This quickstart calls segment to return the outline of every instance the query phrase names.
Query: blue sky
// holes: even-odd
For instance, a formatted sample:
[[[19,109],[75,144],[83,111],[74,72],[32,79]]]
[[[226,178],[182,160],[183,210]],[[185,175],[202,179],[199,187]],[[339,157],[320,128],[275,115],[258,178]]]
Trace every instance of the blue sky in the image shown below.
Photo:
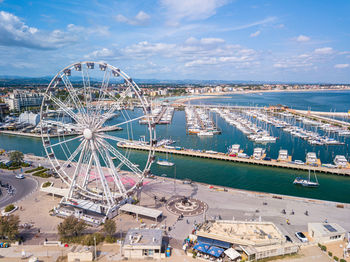
[[[271,81],[339,82],[350,83],[350,1],[302,0],[162,0],[126,1],[100,0],[71,1],[36,0],[30,1],[0,0],[0,75],[49,76],[71,63],[86,60],[104,61],[119,67],[134,78],[254,80]]]

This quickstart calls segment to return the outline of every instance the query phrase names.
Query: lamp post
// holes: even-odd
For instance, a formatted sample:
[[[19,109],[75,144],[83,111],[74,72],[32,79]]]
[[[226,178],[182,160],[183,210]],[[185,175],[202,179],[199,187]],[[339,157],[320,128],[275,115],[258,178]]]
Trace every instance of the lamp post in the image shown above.
[[[95,259],[97,262],[97,257],[96,244],[96,238],[94,235],[94,253]]]

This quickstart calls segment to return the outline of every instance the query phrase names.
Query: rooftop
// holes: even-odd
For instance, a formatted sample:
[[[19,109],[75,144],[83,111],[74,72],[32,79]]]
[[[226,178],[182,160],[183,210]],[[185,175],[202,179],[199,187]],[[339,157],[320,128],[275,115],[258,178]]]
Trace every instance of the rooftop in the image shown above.
[[[323,236],[325,236],[337,234],[342,234],[346,232],[346,230],[339,225],[335,223],[308,223],[308,228],[312,227],[312,229]]]
[[[273,223],[269,222],[256,222],[236,221],[232,221],[218,220],[216,221],[209,221],[203,224],[197,232],[198,236],[206,237],[239,245],[243,245],[262,246],[285,242],[285,237],[281,232]]]
[[[129,229],[126,235],[124,243],[124,247],[127,246],[161,246],[162,242],[162,230],[160,229],[138,229],[134,228],[136,229]]]

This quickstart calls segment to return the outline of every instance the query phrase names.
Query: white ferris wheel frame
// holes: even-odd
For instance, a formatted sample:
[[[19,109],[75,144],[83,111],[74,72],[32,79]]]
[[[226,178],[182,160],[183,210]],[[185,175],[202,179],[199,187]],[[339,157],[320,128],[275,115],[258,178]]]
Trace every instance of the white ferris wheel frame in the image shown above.
[[[51,81],[47,88],[41,105],[40,122],[42,140],[45,152],[54,170],[69,188],[68,199],[76,199],[78,195],[86,199],[97,201],[102,206],[109,210],[115,206],[120,201],[128,197],[135,192],[135,189],[141,188],[145,177],[150,171],[150,168],[154,159],[154,149],[153,147],[156,142],[156,130],[150,116],[151,112],[151,106],[136,83],[125,73],[118,68],[102,62],[86,61],[72,64],[59,71]],[[146,119],[149,136],[149,150],[147,160],[143,170],[141,170],[124,155],[107,141],[106,139],[116,142],[131,142],[128,140],[120,137],[108,135],[106,132],[110,130],[133,122],[142,118]],[[78,134],[72,138],[68,138],[63,135],[62,140],[53,144],[51,142],[46,119],[46,111],[45,106],[48,101],[56,105],[64,114],[69,116],[76,123],[75,130]],[[135,93],[143,110],[144,115],[110,126],[102,126],[114,113],[120,109],[126,96],[130,92]],[[89,70],[94,70],[96,64],[101,71],[105,71],[104,76],[100,86],[99,95],[95,109],[93,109],[91,92],[94,88],[90,84]],[[54,147],[63,145],[67,147],[67,143],[78,139],[80,143],[78,147],[72,152],[68,149],[70,156],[64,161],[56,159]],[[108,91],[110,76],[115,77],[121,77],[128,88],[122,93],[118,99]],[[123,185],[118,172],[124,164],[138,179],[137,183],[127,189]],[[85,101],[81,101],[69,78],[73,70],[82,72],[81,73]],[[88,189],[91,168],[96,168],[103,191],[102,194],[98,192],[94,192]],[[68,98],[71,100],[66,103],[75,105],[76,112],[52,93],[61,82],[63,83],[68,92]],[[102,101],[106,95],[115,100],[115,102],[107,112],[103,112],[103,108]],[[67,174],[68,167],[79,154],[79,156],[73,176]],[[77,183],[79,173],[83,165],[85,165],[86,172],[82,184]],[[106,179],[108,173],[113,179],[113,183],[116,187],[113,193]],[[100,162],[100,158],[107,166],[109,172],[104,171]],[[116,167],[113,162],[112,155],[120,161],[120,164]],[[55,125],[63,127],[66,124],[56,121]]]

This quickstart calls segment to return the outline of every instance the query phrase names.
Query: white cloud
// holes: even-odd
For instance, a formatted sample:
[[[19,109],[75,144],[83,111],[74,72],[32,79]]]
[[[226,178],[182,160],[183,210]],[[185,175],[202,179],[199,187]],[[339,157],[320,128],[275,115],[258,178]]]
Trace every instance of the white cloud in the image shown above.
[[[177,65],[181,68],[191,68],[205,66],[213,66],[217,67],[230,66],[233,68],[245,68],[256,65],[258,62],[258,53],[253,49],[244,48],[238,45],[227,44],[222,38],[204,38],[198,39],[190,36],[183,44],[167,43],[153,43],[146,41],[141,42],[127,46],[119,50],[120,57],[129,61],[137,59],[138,60],[142,60],[146,63],[153,61],[162,61],[173,66]],[[95,58],[115,59],[117,52],[105,48],[103,49],[95,51],[88,55]]]
[[[336,64],[334,67],[338,69],[348,68],[349,66],[349,64]]]
[[[73,25],[68,25],[66,31],[58,30],[48,31],[44,31],[37,28],[26,25],[21,19],[13,14],[4,11],[0,11],[0,45],[7,46],[17,46],[35,49],[56,49],[79,41],[79,39],[89,34],[100,32],[106,33],[108,30],[106,27],[93,29],[89,28],[80,27]]]
[[[99,50],[96,50],[87,55],[85,55],[85,58],[110,58],[116,56],[116,55],[115,51],[107,48],[103,48]]]
[[[215,14],[218,8],[224,5],[229,1],[226,0],[160,0],[161,5],[166,9],[166,14],[168,18],[168,25],[178,25],[181,20],[188,20],[192,21],[197,20],[202,20],[207,18]]]
[[[255,32],[250,34],[250,37],[258,37],[256,36],[260,35],[261,31],[259,30]]]
[[[185,42],[186,44],[193,45],[203,44],[204,45],[211,45],[220,44],[225,42],[225,40],[220,38],[202,38],[199,40],[193,37],[189,37]]]
[[[123,15],[119,14],[116,16],[116,20],[119,22],[129,24],[129,25],[140,26],[148,24],[150,20],[150,16],[146,13],[144,11],[140,11],[136,16],[132,18],[128,18]]]
[[[306,42],[310,41],[310,37],[303,35],[298,35],[300,36],[296,37],[296,41],[301,42]]]
[[[329,47],[325,47],[323,48],[319,48],[314,50],[314,52],[315,54],[324,55],[332,54],[334,52],[333,48]]]
[[[228,31],[236,31],[253,27],[258,26],[264,25],[266,24],[275,22],[277,19],[277,17],[267,17],[267,18],[255,22],[242,25],[228,28],[223,28],[218,31],[222,31],[224,32]]]

